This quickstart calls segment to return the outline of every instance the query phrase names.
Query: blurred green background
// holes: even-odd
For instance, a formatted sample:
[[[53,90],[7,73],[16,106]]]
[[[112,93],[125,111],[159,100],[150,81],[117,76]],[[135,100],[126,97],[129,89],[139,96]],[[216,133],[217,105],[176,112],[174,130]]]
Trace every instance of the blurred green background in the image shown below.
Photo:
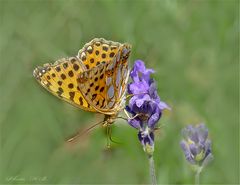
[[[163,101],[167,102],[173,109],[171,113],[165,113],[160,121],[163,126],[160,132],[156,132],[156,141],[155,160],[158,184],[188,184],[193,182],[193,174],[185,160],[179,145],[181,138],[180,131],[187,124],[205,122],[208,127],[212,141],[214,160],[201,174],[201,182],[209,184],[217,183],[230,184],[239,184],[239,133],[238,118],[239,114],[238,71],[238,57],[239,2],[232,0],[195,0],[169,1],[165,0],[151,1],[104,0],[92,1],[53,1],[24,0],[6,1],[0,0],[0,7],[0,98],[0,115],[1,145],[0,184],[13,184],[17,183],[30,184],[42,183],[49,184],[71,183],[82,184],[90,183],[117,184],[138,184],[149,183],[148,161],[137,139],[137,131],[130,127],[121,120],[117,121],[113,129],[113,138],[123,144],[113,144],[111,151],[106,150],[106,136],[103,129],[99,127],[80,138],[77,143],[68,144],[64,141],[80,129],[85,129],[100,120],[100,116],[80,110],[65,103],[53,96],[41,87],[32,76],[32,72],[35,66],[54,61],[63,57],[74,56],[85,43],[96,37],[103,37],[110,40],[122,42],[128,42],[132,44],[131,66],[136,59],[144,60],[148,68],[152,68],[157,72],[153,75],[158,84],[158,91]]]

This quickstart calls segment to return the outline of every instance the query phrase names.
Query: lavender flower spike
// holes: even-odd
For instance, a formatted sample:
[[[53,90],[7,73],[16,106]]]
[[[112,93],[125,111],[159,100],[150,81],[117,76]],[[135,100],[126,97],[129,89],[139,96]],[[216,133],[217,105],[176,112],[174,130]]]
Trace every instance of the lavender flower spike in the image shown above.
[[[185,155],[186,160],[191,163],[191,164],[196,165],[203,167],[207,165],[213,158],[211,148],[211,142],[208,138],[208,130],[204,124],[198,124],[200,125],[192,126],[194,125],[189,125],[181,131],[184,138],[180,143],[182,149]]]
[[[154,148],[154,129],[156,128],[156,124],[161,117],[163,109],[170,109],[167,104],[161,101],[158,95],[156,87],[154,80],[149,77],[155,71],[146,68],[143,61],[137,60],[134,64],[132,71],[131,69],[130,75],[133,81],[128,85],[128,93],[133,95],[131,99],[130,98],[129,103],[126,107],[126,110],[131,114],[133,118],[128,119],[128,123],[133,127],[139,131],[138,136],[139,140],[143,146],[144,151],[150,155],[152,155]]]

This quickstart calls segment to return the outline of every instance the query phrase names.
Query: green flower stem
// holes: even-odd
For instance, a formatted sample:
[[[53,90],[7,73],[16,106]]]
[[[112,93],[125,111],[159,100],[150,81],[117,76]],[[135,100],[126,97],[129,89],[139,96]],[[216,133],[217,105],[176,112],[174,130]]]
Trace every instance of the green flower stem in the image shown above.
[[[196,172],[195,177],[195,185],[199,185],[200,179],[200,173]]]
[[[149,155],[148,160],[149,158],[149,165],[150,169],[149,167],[150,172],[151,182],[152,185],[157,185],[157,183],[155,171],[154,160],[152,155]]]
[[[195,185],[199,185],[200,183],[200,174],[202,170],[202,167],[200,166],[196,169],[195,180]]]

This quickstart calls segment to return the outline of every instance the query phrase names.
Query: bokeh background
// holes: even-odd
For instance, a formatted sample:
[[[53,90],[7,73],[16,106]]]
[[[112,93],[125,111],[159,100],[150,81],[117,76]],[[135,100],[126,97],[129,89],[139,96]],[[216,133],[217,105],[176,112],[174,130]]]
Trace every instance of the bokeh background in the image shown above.
[[[66,183],[85,184],[140,184],[149,183],[148,161],[137,139],[137,131],[119,119],[113,127],[113,138],[123,144],[113,144],[111,150],[106,149],[106,135],[103,129],[99,127],[82,137],[76,143],[68,144],[64,141],[77,131],[101,120],[101,116],[83,111],[69,105],[50,94],[37,83],[32,75],[33,67],[49,62],[53,62],[59,58],[76,55],[79,49],[87,42],[96,37],[103,37],[110,40],[122,42],[128,42],[132,44],[131,66],[136,59],[141,59],[146,62],[147,67],[152,68],[157,72],[152,76],[157,80],[159,94],[163,100],[169,104],[173,110],[164,114],[159,124],[164,126],[156,134],[155,162],[158,184],[191,184],[194,180],[192,172],[185,160],[179,145],[181,137],[180,131],[187,124],[204,122],[208,127],[213,146],[214,161],[201,173],[201,182],[206,184],[239,184],[239,128],[238,124],[239,108],[238,76],[239,38],[239,2],[234,0],[185,0],[175,1],[159,0],[154,1],[100,0],[96,1],[90,0],[75,1],[19,0],[6,1],[0,0],[0,111],[1,148],[0,183],[5,184],[21,183],[26,184],[62,184]]]

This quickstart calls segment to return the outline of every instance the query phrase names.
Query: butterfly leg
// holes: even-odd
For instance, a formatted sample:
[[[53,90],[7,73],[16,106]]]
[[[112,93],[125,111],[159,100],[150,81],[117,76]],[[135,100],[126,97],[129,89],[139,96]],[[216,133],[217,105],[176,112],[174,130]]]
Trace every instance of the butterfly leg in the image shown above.
[[[110,134],[111,136],[111,129],[109,125],[108,124],[106,128],[107,134],[107,147],[108,149],[111,148],[111,141],[110,136],[111,138]]]
[[[131,118],[125,108],[124,111],[124,112],[128,119],[132,119]]]
[[[140,115],[138,114],[137,114],[134,116],[133,117],[129,116],[128,112],[127,112],[125,108],[124,111],[125,115],[129,118],[128,119],[132,120],[130,119],[134,119],[138,116]]]
[[[110,149],[111,148],[111,144],[109,143],[111,143],[109,137],[110,139],[109,135],[111,134],[110,125],[107,120],[106,116],[105,115],[104,122],[103,120],[102,124],[103,122],[102,127],[106,129],[107,141],[107,149]]]
[[[129,115],[124,108],[124,112],[127,117],[127,118],[120,116],[116,117],[116,119],[119,118],[117,119],[122,119],[126,121],[128,121],[130,118],[130,120],[135,118],[140,115],[138,114],[134,115],[136,116],[130,117]]]
[[[119,142],[118,142],[114,140],[113,141],[112,134],[112,128],[110,124],[108,124],[106,128],[107,130],[107,147],[108,149],[111,148],[111,142],[118,144],[123,144]]]
[[[143,95],[148,93],[145,92],[143,93],[131,94],[126,95],[125,98],[126,99],[133,96],[138,95]]]

